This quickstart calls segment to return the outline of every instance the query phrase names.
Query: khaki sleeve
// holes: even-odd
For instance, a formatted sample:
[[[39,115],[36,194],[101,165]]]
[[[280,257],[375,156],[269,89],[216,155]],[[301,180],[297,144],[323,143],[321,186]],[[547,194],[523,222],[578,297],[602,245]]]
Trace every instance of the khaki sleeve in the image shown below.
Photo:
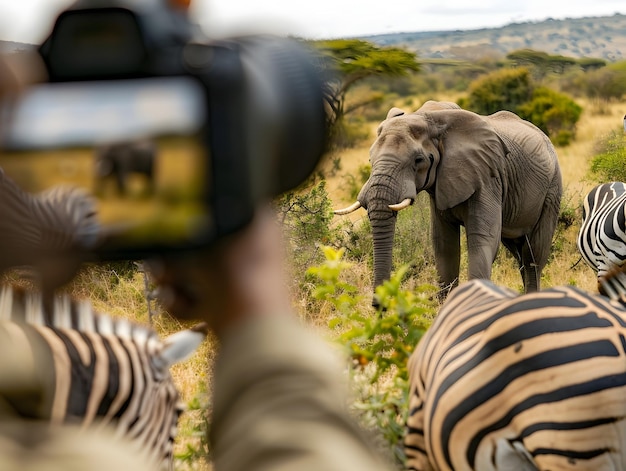
[[[210,436],[216,471],[271,470],[326,471],[356,469],[361,471],[392,469],[378,454],[363,432],[356,425],[346,410],[347,394],[337,359],[323,341],[297,324],[291,317],[277,317],[256,319],[225,339],[215,365],[213,417]]]

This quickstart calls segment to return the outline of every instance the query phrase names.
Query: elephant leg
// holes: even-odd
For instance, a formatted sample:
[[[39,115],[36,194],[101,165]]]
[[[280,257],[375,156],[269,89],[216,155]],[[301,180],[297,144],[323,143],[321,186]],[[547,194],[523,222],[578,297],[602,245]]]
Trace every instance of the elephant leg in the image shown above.
[[[540,219],[532,231],[527,237],[522,249],[522,274],[525,292],[531,292],[541,290],[540,282],[543,269],[547,263],[550,255],[554,233],[558,222],[558,218],[560,210],[560,201],[562,190],[560,178],[558,174],[549,189],[545,198]]]
[[[469,205],[466,226],[467,243],[468,253],[468,279],[491,279],[492,264],[495,260],[500,243],[502,228],[502,219],[501,208],[496,205],[473,202]]]
[[[436,215],[431,217],[432,237],[434,254],[436,266],[439,278],[439,285],[441,289],[441,293],[440,298],[444,298],[452,288],[458,285],[460,265],[460,225],[447,222]],[[436,214],[432,207],[431,209],[431,215]]]
[[[522,278],[524,288],[524,292],[537,291],[541,274],[541,270],[537,262],[532,245],[528,236],[526,235],[515,239],[502,239],[503,244],[514,257],[518,263],[518,267]],[[529,287],[534,287],[529,290]]]
[[[540,288],[540,281],[542,269],[545,264],[545,260],[542,264],[537,257],[540,253],[535,254],[535,248],[537,244],[532,242],[530,237],[525,236],[522,244],[520,269],[524,286],[524,292],[526,293],[538,291]]]
[[[516,239],[502,238],[502,243],[505,247],[513,256],[518,263],[518,268],[522,268],[522,254],[521,256],[522,248],[522,244],[525,243],[525,239],[521,238]]]
[[[492,264],[495,260],[499,246],[500,240],[498,236],[494,237],[480,232],[476,232],[469,229],[467,233],[468,261],[468,279],[491,279]]]

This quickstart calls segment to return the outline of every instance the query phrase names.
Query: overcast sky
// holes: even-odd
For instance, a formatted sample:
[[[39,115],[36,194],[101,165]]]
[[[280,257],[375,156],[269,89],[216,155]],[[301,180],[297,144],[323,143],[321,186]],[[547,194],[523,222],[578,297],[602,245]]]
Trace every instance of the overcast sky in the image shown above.
[[[611,15],[617,12],[626,14],[626,0],[379,0],[192,0],[192,13],[194,18],[211,35],[227,35],[243,29],[253,32],[272,32],[283,35],[289,34],[310,39],[335,38],[395,32],[461,29],[471,29],[502,26],[511,22],[538,21],[551,17],[555,19]],[[45,38],[57,12],[73,0],[0,0],[0,39],[28,43],[39,43]]]

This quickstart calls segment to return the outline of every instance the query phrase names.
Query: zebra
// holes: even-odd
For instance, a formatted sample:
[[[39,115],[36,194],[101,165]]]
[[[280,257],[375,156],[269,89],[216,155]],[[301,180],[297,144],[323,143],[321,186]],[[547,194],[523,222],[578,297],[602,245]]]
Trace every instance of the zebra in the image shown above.
[[[407,468],[411,470],[500,470],[626,470],[626,308],[620,302],[570,286],[556,287],[529,294],[521,295],[486,280],[471,280],[453,290],[429,329],[425,333],[409,360],[409,407],[404,444]],[[602,280],[603,288],[624,300],[625,274],[620,281]]]
[[[36,383],[41,385],[42,397],[36,401],[18,391],[0,396],[0,404],[4,398],[23,417],[42,419],[54,424],[72,423],[87,427],[113,427],[117,436],[126,438],[136,446],[138,451],[147,455],[149,464],[171,469],[173,461],[173,446],[178,418],[183,409],[169,369],[171,365],[188,357],[197,348],[207,335],[207,325],[202,323],[161,340],[152,328],[96,313],[88,300],[76,300],[67,295],[56,295],[51,309],[47,310],[39,292],[6,285],[0,288],[0,351],[7,348],[32,352],[32,374]],[[12,381],[0,371],[0,387]]]
[[[49,256],[63,257],[69,253],[83,250],[87,251],[95,247],[101,240],[103,233],[98,217],[96,201],[86,190],[77,187],[61,185],[37,194],[33,194],[26,192],[0,168],[0,272],[18,266],[32,266]]]
[[[598,185],[591,190],[584,199],[582,224],[577,237],[577,245],[583,259],[597,274],[598,280],[605,276],[612,267],[625,265],[626,259],[626,184],[621,182],[611,182]]]

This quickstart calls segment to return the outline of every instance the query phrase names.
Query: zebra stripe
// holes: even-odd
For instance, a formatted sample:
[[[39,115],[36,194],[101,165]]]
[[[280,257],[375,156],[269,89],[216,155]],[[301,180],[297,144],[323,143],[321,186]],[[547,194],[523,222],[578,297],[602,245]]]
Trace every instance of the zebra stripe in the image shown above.
[[[33,196],[32,211],[37,214],[42,226],[45,230],[45,235],[48,239],[47,244],[52,247],[64,248],[67,246],[85,248],[94,247],[99,240],[102,229],[97,218],[96,201],[87,191],[81,188],[69,186],[56,186]]]
[[[453,290],[431,327],[422,338],[409,362],[410,398],[405,445],[408,470],[593,470],[626,469],[626,335],[626,310],[622,304],[602,297],[588,294],[574,287],[559,287],[521,296],[484,280],[473,280]]]
[[[142,453],[147,453],[154,464],[171,467],[177,421],[182,410],[178,392],[169,371],[171,365],[188,357],[201,343],[207,332],[205,323],[175,334],[163,340],[149,327],[94,313],[87,302],[77,302],[64,295],[57,299],[51,313],[44,312],[39,294],[5,286],[0,291],[0,330],[14,342],[33,351],[34,375],[43,392],[43,398],[38,404],[24,403],[20,396],[9,401],[24,416],[48,420],[54,423],[78,423],[84,426],[112,426],[118,435],[129,438]]]
[[[0,244],[3,248],[0,260],[0,270],[19,265],[27,265],[38,260],[44,253],[93,248],[98,243],[102,234],[102,228],[98,220],[95,199],[82,189],[68,186],[59,186],[35,195],[24,192],[0,167]]]
[[[626,261],[626,184],[619,182],[612,182],[599,185],[592,189],[584,199],[583,216],[582,224],[577,239],[577,245],[582,257],[588,265],[596,271],[598,278],[605,276],[610,269],[616,266],[621,267]]]

